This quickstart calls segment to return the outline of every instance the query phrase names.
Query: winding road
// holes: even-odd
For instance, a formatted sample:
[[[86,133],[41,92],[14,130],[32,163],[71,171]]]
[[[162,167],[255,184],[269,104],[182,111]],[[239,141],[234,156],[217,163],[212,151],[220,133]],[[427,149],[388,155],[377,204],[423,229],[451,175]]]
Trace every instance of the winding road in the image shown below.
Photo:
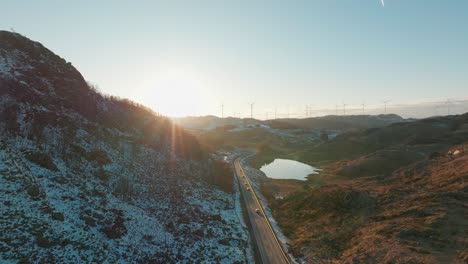
[[[252,234],[257,246],[259,257],[264,264],[276,264],[291,263],[275,234],[253,189],[240,163],[240,158],[237,158],[234,162],[235,171],[240,184],[240,189],[248,215],[250,221]]]

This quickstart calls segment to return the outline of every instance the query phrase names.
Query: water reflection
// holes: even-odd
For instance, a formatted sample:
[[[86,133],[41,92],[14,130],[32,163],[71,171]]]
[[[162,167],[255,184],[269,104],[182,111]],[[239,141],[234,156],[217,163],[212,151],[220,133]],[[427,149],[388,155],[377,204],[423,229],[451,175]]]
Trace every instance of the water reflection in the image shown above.
[[[260,170],[264,172],[267,177],[277,179],[288,179],[307,180],[306,176],[310,174],[318,174],[318,170],[314,167],[297,161],[284,159],[275,159],[274,161],[261,167]]]

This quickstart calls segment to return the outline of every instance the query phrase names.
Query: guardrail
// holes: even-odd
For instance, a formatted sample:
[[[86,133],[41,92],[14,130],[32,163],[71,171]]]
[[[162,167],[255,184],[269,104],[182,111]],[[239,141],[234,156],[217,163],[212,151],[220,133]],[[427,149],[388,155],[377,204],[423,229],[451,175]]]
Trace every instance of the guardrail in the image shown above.
[[[279,240],[268,218],[260,201],[257,196],[255,191],[246,175],[245,171],[244,171],[240,162],[240,158],[237,158],[238,163],[241,171],[247,182],[260,209],[262,213],[269,228],[273,235],[278,246],[281,250],[281,252],[283,256],[287,263],[291,263],[290,259],[289,258]]]

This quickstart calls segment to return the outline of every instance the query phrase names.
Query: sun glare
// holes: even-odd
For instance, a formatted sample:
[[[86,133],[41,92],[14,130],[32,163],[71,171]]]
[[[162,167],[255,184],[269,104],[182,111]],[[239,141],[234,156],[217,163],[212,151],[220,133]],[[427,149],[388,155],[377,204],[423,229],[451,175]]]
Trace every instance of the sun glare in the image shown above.
[[[145,95],[143,99],[148,106],[161,113],[168,116],[177,117],[193,115],[203,115],[208,97],[206,82],[198,75],[191,71],[179,68],[167,68],[167,69],[155,72],[146,83]]]

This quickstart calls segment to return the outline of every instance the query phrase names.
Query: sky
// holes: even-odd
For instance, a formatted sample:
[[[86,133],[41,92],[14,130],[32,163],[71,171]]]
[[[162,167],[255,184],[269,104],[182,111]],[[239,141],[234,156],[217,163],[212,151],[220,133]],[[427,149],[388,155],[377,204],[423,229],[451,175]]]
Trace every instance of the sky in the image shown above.
[[[273,118],[276,109],[277,117],[290,116],[334,114],[338,108],[341,113],[381,113],[385,111],[383,101],[387,101],[387,111],[407,116],[419,117],[447,113],[468,112],[468,0],[385,0],[385,6],[378,0],[309,0],[299,1],[253,0],[221,1],[217,0],[125,1],[69,1],[51,0],[31,1],[3,1],[0,29],[13,30],[41,43],[74,65],[83,75],[85,79],[96,85],[104,93],[131,99],[169,116],[221,114],[222,104],[225,116],[250,116],[250,103],[254,102],[253,115],[258,118]],[[449,98],[450,104],[443,103]]]

